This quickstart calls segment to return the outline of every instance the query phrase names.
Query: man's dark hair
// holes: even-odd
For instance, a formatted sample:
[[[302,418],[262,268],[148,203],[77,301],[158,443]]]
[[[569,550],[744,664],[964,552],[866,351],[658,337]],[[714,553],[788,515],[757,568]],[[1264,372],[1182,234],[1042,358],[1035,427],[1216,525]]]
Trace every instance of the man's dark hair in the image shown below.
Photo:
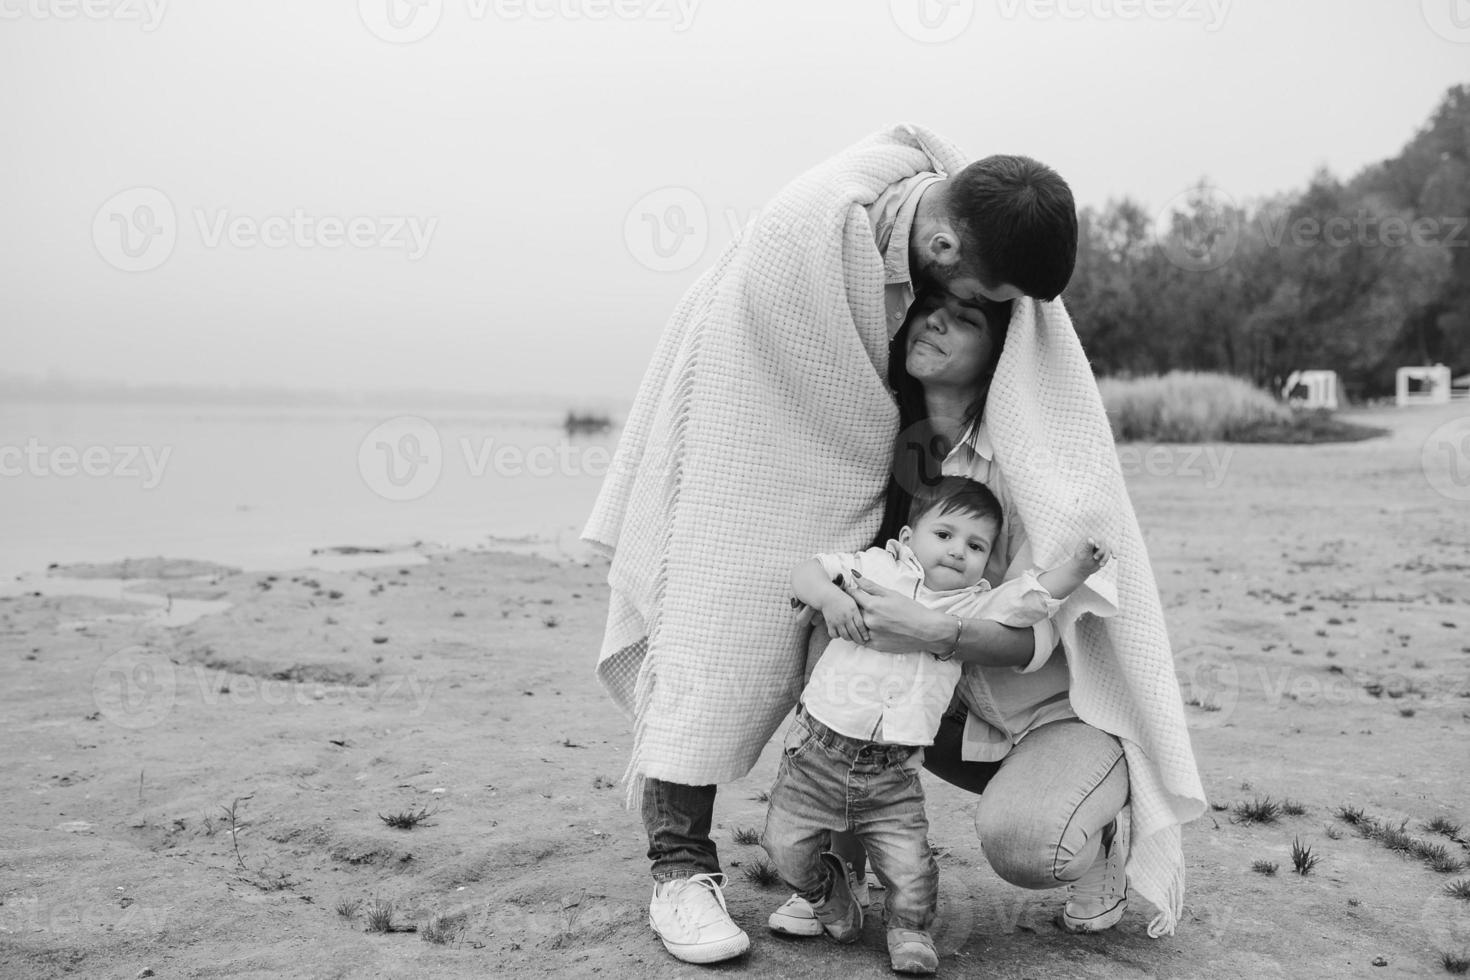
[[[1054,170],[1030,158],[1016,155],[994,155],[970,164],[950,180],[951,219],[959,224],[963,254],[978,259],[988,286],[1010,283],[1032,298],[1054,300],[1069,282],[1075,265],[1078,231],[1076,208],[1069,185]]]
[[[957,476],[946,476],[915,494],[909,512],[909,525],[917,524],[924,516],[937,511],[939,516],[954,512],[959,512],[975,517],[993,521],[998,531],[1003,522],[1002,508],[994,494],[983,484],[965,477]]]

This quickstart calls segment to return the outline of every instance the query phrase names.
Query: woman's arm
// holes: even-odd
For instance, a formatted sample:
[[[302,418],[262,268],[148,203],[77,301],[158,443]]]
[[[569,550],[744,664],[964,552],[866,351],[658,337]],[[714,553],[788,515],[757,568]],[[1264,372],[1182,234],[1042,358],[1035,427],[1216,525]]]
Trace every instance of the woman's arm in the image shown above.
[[[927,652],[943,658],[953,650],[954,660],[990,666],[1022,666],[1030,662],[1035,652],[1034,629],[1009,627],[986,619],[962,619],[953,615],[929,609],[908,597],[858,577],[848,588],[848,593],[861,608],[869,636],[866,646],[882,652],[895,653]]]

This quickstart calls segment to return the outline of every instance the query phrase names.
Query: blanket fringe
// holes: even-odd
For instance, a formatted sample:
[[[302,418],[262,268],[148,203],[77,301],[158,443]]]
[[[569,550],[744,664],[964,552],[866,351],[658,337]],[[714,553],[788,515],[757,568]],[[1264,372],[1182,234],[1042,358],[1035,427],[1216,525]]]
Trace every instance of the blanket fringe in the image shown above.
[[[1182,862],[1163,895],[1158,914],[1150,921],[1147,932],[1150,937],[1156,939],[1173,935],[1183,911],[1183,899],[1185,888],[1185,872]]]
[[[629,809],[641,808],[646,776],[642,771],[644,737],[647,729],[648,709],[654,685],[653,673],[645,657],[635,688],[633,743],[628,764],[623,777],[626,784],[625,806]]]

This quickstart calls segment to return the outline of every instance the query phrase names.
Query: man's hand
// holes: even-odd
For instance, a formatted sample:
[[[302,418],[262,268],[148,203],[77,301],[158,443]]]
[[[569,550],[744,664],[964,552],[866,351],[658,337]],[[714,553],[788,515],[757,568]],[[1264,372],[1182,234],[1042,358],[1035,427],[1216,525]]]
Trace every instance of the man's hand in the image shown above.
[[[861,611],[869,638],[864,645],[881,652],[905,654],[926,652],[941,639],[938,633],[946,630],[953,634],[953,619],[928,609],[907,596],[855,575],[847,578],[844,587]]]

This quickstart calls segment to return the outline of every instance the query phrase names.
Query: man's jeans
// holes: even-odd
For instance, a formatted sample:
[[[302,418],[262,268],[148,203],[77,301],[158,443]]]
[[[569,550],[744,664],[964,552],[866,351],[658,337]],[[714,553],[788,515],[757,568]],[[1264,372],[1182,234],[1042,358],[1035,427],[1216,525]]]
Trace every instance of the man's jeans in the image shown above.
[[[642,815],[649,842],[648,854],[655,880],[661,882],[702,873],[716,874],[720,872],[716,846],[709,836],[716,792],[716,786],[690,786],[647,778],[644,785]]]
[[[831,872],[819,858],[828,849],[831,832],[850,828],[863,843],[877,875],[886,887],[887,927],[927,931],[934,921],[938,892],[938,868],[928,844],[928,826],[919,774],[923,751],[912,746],[883,745],[848,737],[828,728],[801,708],[786,737],[778,774],[772,791],[762,843],[787,884],[814,906],[823,903],[831,893]]]

